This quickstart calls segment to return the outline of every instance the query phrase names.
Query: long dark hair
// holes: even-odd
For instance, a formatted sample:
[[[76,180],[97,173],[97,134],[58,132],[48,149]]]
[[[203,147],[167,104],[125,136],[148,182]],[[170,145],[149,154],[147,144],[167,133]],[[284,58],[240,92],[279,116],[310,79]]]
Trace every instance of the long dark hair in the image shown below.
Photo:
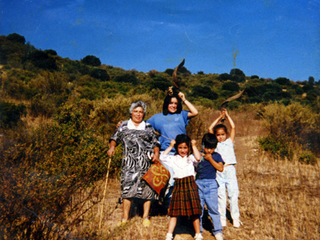
[[[185,134],[180,134],[178,135],[177,135],[175,140],[176,142],[174,146],[174,147],[176,151],[175,155],[176,154],[178,154],[178,145],[183,144],[181,143],[186,143],[186,145],[187,145],[189,149],[188,150],[188,156],[192,154],[193,152],[191,144],[191,140],[190,137]]]
[[[178,100],[177,111],[174,113],[181,113],[182,109],[182,107],[181,98],[179,97],[177,92],[174,92],[172,96],[167,95],[164,101],[163,106],[163,114],[166,115],[170,112],[168,110],[168,106],[170,103],[172,98],[176,98]]]

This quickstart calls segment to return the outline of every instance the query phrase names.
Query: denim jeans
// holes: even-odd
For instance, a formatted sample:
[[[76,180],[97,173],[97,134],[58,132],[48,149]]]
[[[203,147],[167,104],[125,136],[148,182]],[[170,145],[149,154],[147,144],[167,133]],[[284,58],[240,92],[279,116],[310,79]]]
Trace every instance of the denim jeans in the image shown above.
[[[204,208],[205,204],[207,205],[208,213],[212,221],[214,228],[212,232],[215,236],[218,233],[222,233],[222,227],[220,219],[220,215],[218,209],[218,184],[216,180],[214,179],[197,179],[196,182],[198,186],[198,188],[200,199],[202,210],[202,214],[200,218],[200,222],[201,232],[203,232],[202,220],[203,218],[204,212]]]

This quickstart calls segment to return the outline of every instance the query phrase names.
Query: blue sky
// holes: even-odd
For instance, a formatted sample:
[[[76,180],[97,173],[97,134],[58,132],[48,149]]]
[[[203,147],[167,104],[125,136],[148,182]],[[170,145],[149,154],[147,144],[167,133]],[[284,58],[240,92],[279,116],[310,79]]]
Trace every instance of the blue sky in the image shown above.
[[[111,0],[105,1],[89,0],[0,0],[0,35],[7,35],[15,32],[25,37],[27,42],[39,49],[54,49],[60,56],[74,60],[80,60],[88,55],[93,55],[99,58],[102,63],[127,70],[134,69],[145,72],[152,70],[164,71],[168,68],[174,68],[182,59],[186,58],[185,67],[194,74],[200,71],[207,73],[229,73],[231,69],[235,67],[241,69],[247,76],[256,75],[260,77],[275,79],[279,77],[285,77],[295,81],[300,80],[308,80],[309,76],[313,76],[316,81],[320,80],[320,0],[189,0]]]

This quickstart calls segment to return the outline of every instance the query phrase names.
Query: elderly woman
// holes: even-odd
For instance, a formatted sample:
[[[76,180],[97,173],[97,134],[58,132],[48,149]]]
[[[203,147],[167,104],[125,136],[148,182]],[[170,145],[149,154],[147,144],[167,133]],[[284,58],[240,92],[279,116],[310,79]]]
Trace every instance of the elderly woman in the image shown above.
[[[118,225],[125,224],[129,218],[129,214],[131,203],[133,199],[141,199],[145,200],[143,207],[143,226],[150,226],[150,221],[148,218],[151,204],[151,200],[159,199],[157,193],[152,189],[149,186],[145,181],[141,181],[141,177],[147,172],[151,165],[152,161],[155,162],[159,161],[159,150],[160,144],[154,131],[151,125],[143,121],[143,119],[146,113],[146,105],[141,101],[131,103],[130,112],[131,120],[123,121],[114,133],[110,139],[110,148],[107,153],[109,156],[113,156],[115,152],[115,146],[121,142],[123,153],[121,175],[121,197],[123,200],[123,213],[122,220]]]

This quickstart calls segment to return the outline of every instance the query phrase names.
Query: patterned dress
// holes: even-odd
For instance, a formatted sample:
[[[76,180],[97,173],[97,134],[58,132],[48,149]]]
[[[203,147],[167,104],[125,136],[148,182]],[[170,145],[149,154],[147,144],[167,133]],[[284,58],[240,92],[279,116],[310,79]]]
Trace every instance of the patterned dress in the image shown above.
[[[143,180],[141,180],[142,176],[148,171],[152,163],[149,157],[153,152],[154,147],[160,147],[160,143],[154,130],[150,124],[146,123],[145,130],[128,129],[128,121],[124,121],[114,133],[110,139],[115,141],[117,144],[121,143],[123,152],[121,175],[121,196],[123,199],[136,198],[148,200],[158,199],[157,193]]]

